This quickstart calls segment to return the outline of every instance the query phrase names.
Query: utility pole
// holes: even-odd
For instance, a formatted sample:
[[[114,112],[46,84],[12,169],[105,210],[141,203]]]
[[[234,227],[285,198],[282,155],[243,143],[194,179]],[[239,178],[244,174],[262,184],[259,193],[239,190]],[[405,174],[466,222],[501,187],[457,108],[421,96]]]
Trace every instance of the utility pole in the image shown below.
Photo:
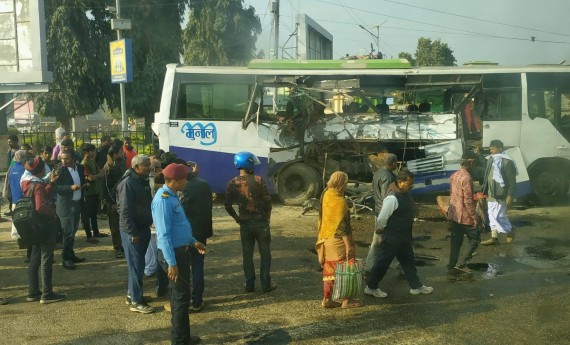
[[[273,0],[272,2],[272,6],[271,13],[273,13],[274,17],[274,47],[272,57],[272,59],[278,59],[279,41],[279,9],[280,5],[279,4],[279,0]]]
[[[121,82],[123,83],[119,83],[120,92],[121,116],[122,121],[121,122],[121,128],[123,132],[128,131],[128,120],[126,111],[125,88],[125,83]],[[116,18],[121,20],[120,11],[120,0],[116,0]],[[118,27],[117,29],[117,40],[121,40],[122,36],[121,31]]]

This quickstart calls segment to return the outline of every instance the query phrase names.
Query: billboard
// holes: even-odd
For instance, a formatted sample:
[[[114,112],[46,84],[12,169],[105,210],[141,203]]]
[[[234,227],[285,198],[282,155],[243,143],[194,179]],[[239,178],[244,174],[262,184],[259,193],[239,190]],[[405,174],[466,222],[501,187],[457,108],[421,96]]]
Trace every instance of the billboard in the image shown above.
[[[297,59],[302,60],[326,60],[333,59],[333,36],[315,21],[305,14],[300,14],[298,18],[297,47]]]
[[[53,79],[52,73],[48,71],[47,62],[44,4],[44,0],[0,0],[0,93],[41,92],[48,92],[48,85]]]
[[[111,79],[112,83],[121,83],[132,82],[133,78],[132,61],[132,48],[131,39],[123,39],[110,42],[110,57]]]

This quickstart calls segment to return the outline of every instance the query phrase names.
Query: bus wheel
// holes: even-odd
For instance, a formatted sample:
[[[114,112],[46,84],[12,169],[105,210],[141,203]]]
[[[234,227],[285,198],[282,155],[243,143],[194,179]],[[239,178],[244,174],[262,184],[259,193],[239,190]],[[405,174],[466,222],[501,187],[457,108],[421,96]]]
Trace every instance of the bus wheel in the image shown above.
[[[303,163],[295,163],[287,167],[278,175],[277,190],[277,197],[286,205],[300,205],[308,199],[317,197],[321,186],[321,178],[317,170]]]
[[[568,193],[569,185],[569,180],[567,175],[552,168],[545,168],[547,169],[542,169],[531,175],[531,184],[533,193],[536,201],[539,205],[544,206],[553,205],[565,199]]]

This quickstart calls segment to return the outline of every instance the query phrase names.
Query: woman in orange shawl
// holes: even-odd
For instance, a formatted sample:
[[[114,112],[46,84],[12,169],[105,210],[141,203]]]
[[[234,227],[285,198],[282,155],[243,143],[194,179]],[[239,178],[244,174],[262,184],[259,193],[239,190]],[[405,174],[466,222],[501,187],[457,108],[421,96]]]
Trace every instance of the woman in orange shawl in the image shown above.
[[[363,305],[359,302],[354,302],[347,299],[343,300],[342,304],[332,300],[335,276],[336,263],[355,258],[355,246],[352,237],[352,229],[350,223],[350,214],[344,197],[344,193],[347,187],[348,177],[346,173],[338,171],[331,175],[326,187],[321,196],[321,208],[319,213],[318,226],[318,240],[316,246],[320,263],[323,268],[323,288],[324,296],[321,306],[325,308],[332,308],[341,306],[344,308],[357,307]]]

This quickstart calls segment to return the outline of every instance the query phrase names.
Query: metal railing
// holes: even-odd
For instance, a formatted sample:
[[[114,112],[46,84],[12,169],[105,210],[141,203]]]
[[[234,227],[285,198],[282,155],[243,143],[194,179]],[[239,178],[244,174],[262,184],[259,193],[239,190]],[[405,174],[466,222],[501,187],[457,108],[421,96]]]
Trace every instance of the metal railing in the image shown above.
[[[100,145],[100,138],[104,135],[108,135],[113,139],[117,138],[121,140],[126,137],[131,138],[132,144],[136,151],[141,154],[152,154],[154,150],[158,148],[158,139],[152,130],[146,130],[122,131],[89,130],[91,131],[70,131],[71,137],[75,144],[75,149],[78,151],[83,143],[90,143],[96,146]],[[34,148],[39,151],[45,146],[55,147],[56,143],[54,131],[49,131],[40,130],[23,133],[18,133],[20,146],[25,143],[30,145]]]

